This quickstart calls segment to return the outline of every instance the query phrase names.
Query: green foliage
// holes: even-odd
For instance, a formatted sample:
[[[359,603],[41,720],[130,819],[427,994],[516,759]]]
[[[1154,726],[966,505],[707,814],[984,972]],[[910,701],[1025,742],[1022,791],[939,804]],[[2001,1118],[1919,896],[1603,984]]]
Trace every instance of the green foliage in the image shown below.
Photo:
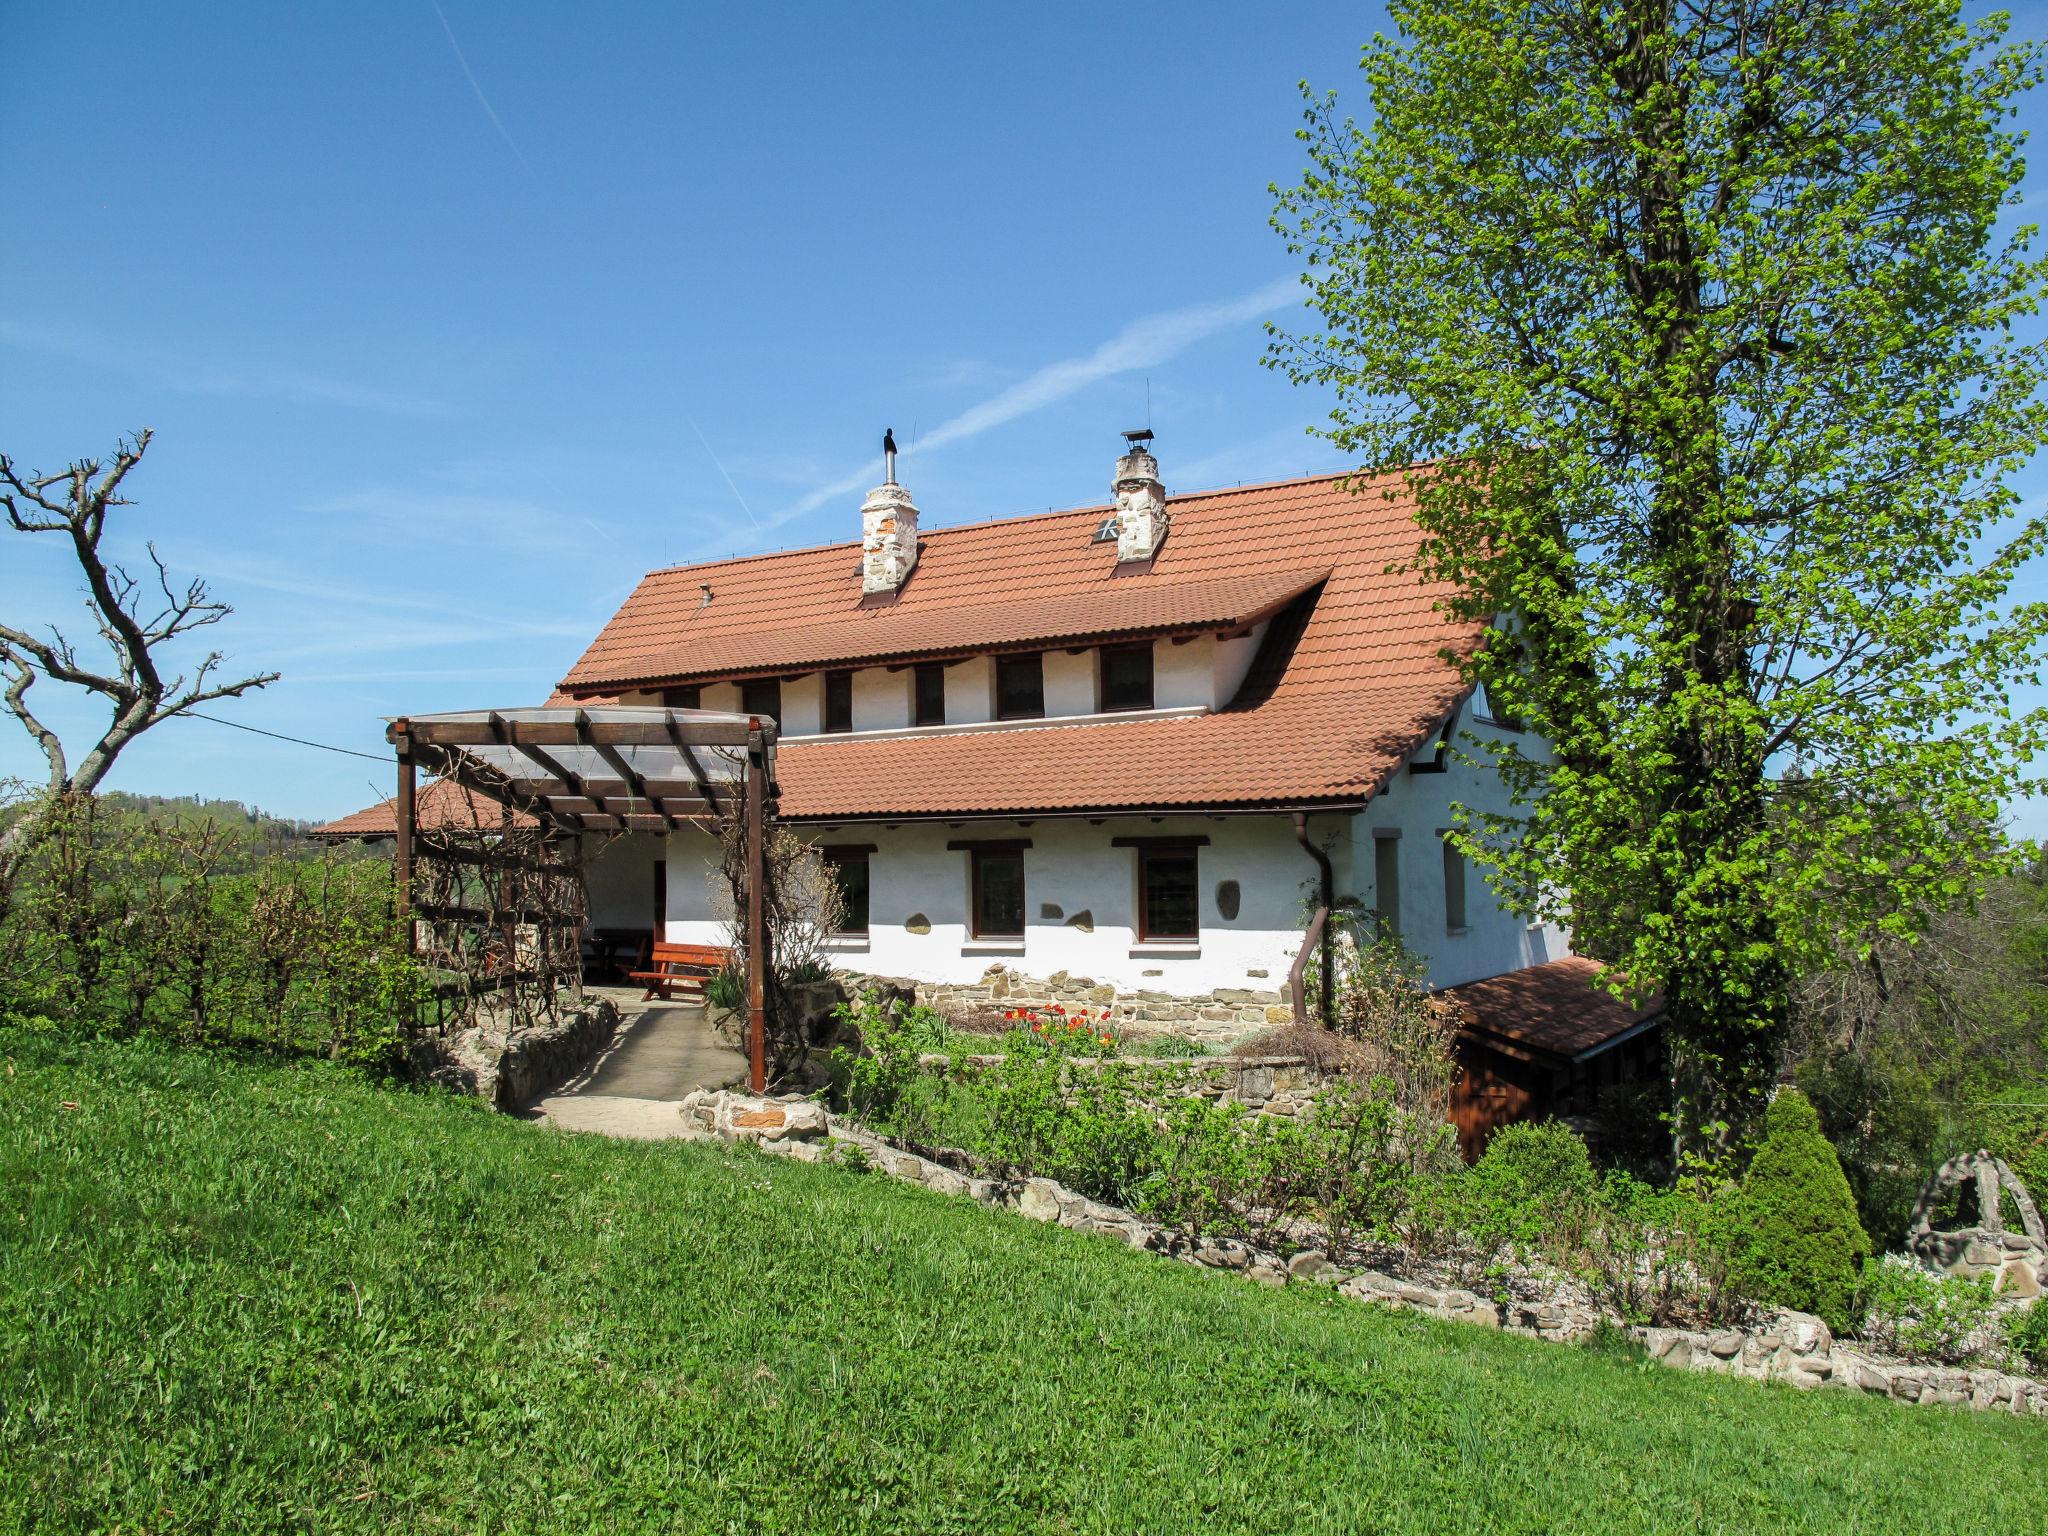
[[[2034,1304],[2007,1314],[2004,1324],[2005,1341],[2008,1349],[2023,1369],[2037,1376],[2048,1375],[2048,1307],[2037,1300]]]
[[[1125,1047],[1130,1054],[1162,1060],[1193,1059],[1215,1054],[1215,1048],[1205,1042],[1169,1032],[1143,1038]]]
[[[1465,1229],[1487,1252],[1505,1246],[1523,1254],[1582,1225],[1599,1185],[1584,1140],[1568,1126],[1556,1121],[1518,1123],[1502,1128],[1491,1139],[1468,1180],[1470,1206]]]
[[[1797,1088],[1786,1086],[1773,1099],[1765,1119],[1765,1135],[1742,1182],[1739,1206],[1742,1225],[1733,1256],[1732,1280],[1737,1289],[1759,1301],[1815,1314],[1838,1333],[1847,1333],[1855,1321],[1860,1265],[1871,1250],[1839,1159],[1822,1133],[1814,1107]]]
[[[393,913],[388,864],[270,845],[259,821],[218,814],[186,822],[158,807],[79,797],[50,809],[18,872],[0,923],[0,1016],[41,1019],[66,1031],[111,1035],[158,1034],[193,1042],[330,1054],[382,1070],[397,1061],[402,1027],[426,1002],[426,977],[406,952]]]
[[[1274,1291],[871,1177],[702,1146],[549,1135],[442,1094],[379,1091],[330,1066],[13,1034],[0,1041],[0,1529],[46,1533],[593,1531],[806,1533],[1428,1531],[1951,1531],[1955,1508],[1928,1495],[1930,1468],[1970,1468],[1970,1521],[1998,1531],[2039,1527],[2048,1425],[2003,1415],[1932,1412],[1659,1369],[1354,1304],[1320,1287]]]
[[[1995,1308],[1990,1280],[1933,1275],[1912,1259],[1888,1255],[1864,1266],[1859,1295],[1862,1312],[1861,1336],[1876,1348],[1908,1360],[1950,1364],[1968,1363],[1981,1353]]]
[[[2024,170],[2013,102],[2040,74],[2035,48],[2002,46],[2003,15],[1966,25],[1958,0],[1762,0],[1740,7],[1624,7],[1598,0],[1506,9],[1488,0],[1399,0],[1362,61],[1373,114],[1362,129],[1311,97],[1304,180],[1280,196],[1275,222],[1306,264],[1316,329],[1276,340],[1274,364],[1338,399],[1327,435],[1369,470],[1395,472],[1370,493],[1417,496],[1422,573],[1454,584],[1458,613],[1497,629],[1467,664],[1494,717],[1521,724],[1464,744],[1499,767],[1514,803],[1503,815],[1468,812],[1460,835],[1504,901],[1570,923],[1582,949],[1666,990],[1688,1131],[1749,1116],[1774,1079],[1791,975],[1967,900],[2011,860],[1997,811],[2028,779],[2048,715],[2009,704],[2012,688],[2039,679],[2048,614],[2012,596],[2048,532],[2004,481],[2044,441],[2043,350],[2018,324],[2036,311],[2043,270],[2019,236],[2001,246],[1994,229]]]
[[[745,993],[745,979],[737,968],[726,965],[708,979],[705,988],[706,1003],[711,1007],[728,1013],[744,1007]]]

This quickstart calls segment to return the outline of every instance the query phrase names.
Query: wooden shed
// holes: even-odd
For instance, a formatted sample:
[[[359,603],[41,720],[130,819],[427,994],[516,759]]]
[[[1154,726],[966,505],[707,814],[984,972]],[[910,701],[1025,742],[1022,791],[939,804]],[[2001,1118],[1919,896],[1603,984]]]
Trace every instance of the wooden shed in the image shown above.
[[[1466,1160],[1476,1160],[1497,1128],[1517,1121],[1590,1113],[1603,1086],[1663,1076],[1662,999],[1654,996],[1633,1007],[1597,983],[1601,965],[1585,957],[1569,957],[1445,990],[1440,996],[1457,1007],[1462,1017],[1456,1047],[1462,1075],[1453,1090],[1452,1115]]]

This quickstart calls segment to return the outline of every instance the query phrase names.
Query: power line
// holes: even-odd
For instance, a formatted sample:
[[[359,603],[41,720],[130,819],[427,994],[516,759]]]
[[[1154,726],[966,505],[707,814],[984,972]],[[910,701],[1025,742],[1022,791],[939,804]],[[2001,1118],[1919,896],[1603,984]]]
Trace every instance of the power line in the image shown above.
[[[392,761],[378,754],[372,754],[275,732],[189,710],[179,712],[182,717],[198,719],[286,742],[382,763]]]

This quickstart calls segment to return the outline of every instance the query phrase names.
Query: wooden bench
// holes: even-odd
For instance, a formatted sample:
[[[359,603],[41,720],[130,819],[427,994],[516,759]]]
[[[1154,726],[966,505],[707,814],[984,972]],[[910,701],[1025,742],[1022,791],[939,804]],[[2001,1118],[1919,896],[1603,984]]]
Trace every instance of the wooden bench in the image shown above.
[[[731,966],[732,951],[726,947],[656,941],[652,946],[648,968],[630,973],[629,980],[648,984],[642,1001],[659,997],[667,1002],[675,999],[675,989],[682,989],[686,998],[702,1001],[709,979]]]

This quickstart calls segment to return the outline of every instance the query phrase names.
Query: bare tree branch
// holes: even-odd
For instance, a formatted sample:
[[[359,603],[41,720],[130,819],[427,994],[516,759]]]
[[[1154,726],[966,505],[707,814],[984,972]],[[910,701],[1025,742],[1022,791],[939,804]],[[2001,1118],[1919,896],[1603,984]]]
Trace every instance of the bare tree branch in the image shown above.
[[[92,793],[130,742],[153,726],[213,700],[238,696],[277,680],[278,672],[260,673],[229,682],[213,681],[225,657],[212,650],[191,674],[162,675],[159,651],[184,634],[218,623],[233,611],[196,578],[178,590],[153,543],[148,546],[157,592],[149,594],[127,570],[107,558],[100,548],[110,509],[131,504],[119,488],[147,451],[152,435],[146,428],[117,445],[111,463],[83,459],[57,474],[25,474],[11,458],[0,454],[0,502],[11,528],[22,533],[59,533],[68,537],[85,583],[87,609],[111,659],[106,671],[81,662],[74,643],[53,626],[44,639],[17,625],[0,621],[0,660],[8,681],[0,703],[34,739],[50,765],[50,796]],[[74,760],[57,734],[29,709],[25,696],[40,676],[104,697],[112,717],[92,747]],[[0,901],[12,868],[34,831],[35,817],[17,817],[0,837]]]

